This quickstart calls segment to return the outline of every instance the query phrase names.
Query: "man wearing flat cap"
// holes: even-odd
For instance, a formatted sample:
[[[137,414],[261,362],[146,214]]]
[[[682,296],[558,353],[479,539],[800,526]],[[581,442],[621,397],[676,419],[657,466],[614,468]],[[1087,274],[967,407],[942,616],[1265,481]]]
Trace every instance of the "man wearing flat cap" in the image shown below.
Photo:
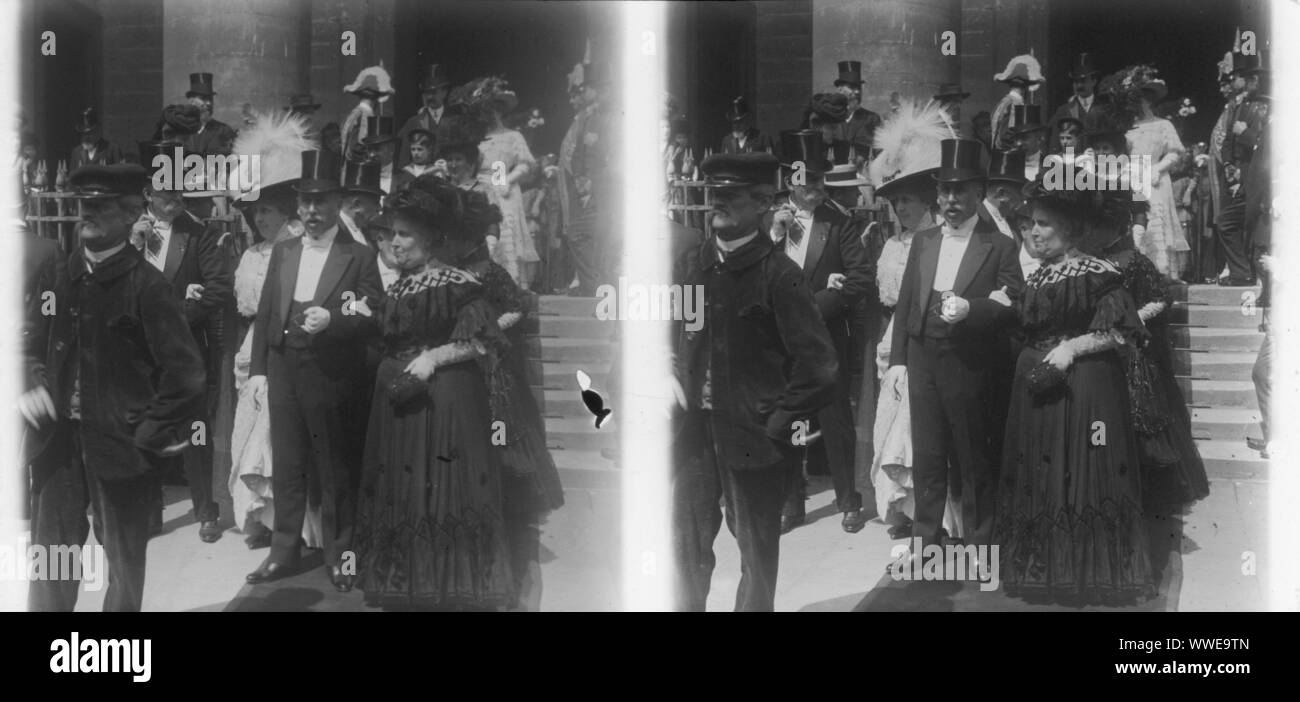
[[[340,226],[341,165],[331,151],[303,151],[301,178],[294,187],[298,194],[298,212],[305,234],[279,242],[273,248],[253,330],[248,391],[268,404],[273,432],[275,519],[270,554],[246,579],[251,585],[276,580],[294,573],[300,562],[299,543],[309,493],[319,486],[325,565],[333,586],[341,592],[351,591],[355,576],[344,559],[351,547],[363,429],[357,423],[357,409],[366,403],[359,394],[372,389],[364,386],[366,342],[377,330],[373,316],[358,312],[357,303],[373,304],[383,295],[375,250],[357,242]]]
[[[1000,385],[1010,385],[1011,378],[1003,374],[1009,352],[1007,331],[1017,323],[1012,301],[1019,296],[1023,282],[1016,243],[978,215],[987,177],[981,163],[982,144],[976,140],[950,139],[941,141],[941,164],[935,176],[942,224],[915,234],[895,307],[890,366],[881,382],[881,393],[896,386],[905,375],[911,408],[915,510],[912,536],[926,546],[941,543],[945,505],[950,491],[959,492],[965,543],[987,546],[992,534],[996,492],[996,470],[1006,414],[1005,393],[995,392]],[[908,553],[903,559],[919,558],[921,553]]]
[[[147,171],[137,164],[83,167],[69,179],[80,205],[79,242],[53,289],[57,313],[34,320],[24,334],[27,388],[19,403],[22,416],[37,430],[39,447],[32,465],[31,517],[32,543],[50,550],[84,545],[88,535],[87,508],[92,507],[97,541],[104,547],[110,573],[104,611],[141,611],[151,514],[155,511],[161,476],[191,443],[194,417],[202,401],[205,378],[203,363],[180,304],[166,278],[128,243],[132,226],[143,211]],[[29,606],[38,611],[74,611],[80,581],[76,579],[41,579],[30,583]]]
[[[772,203],[779,162],[773,155],[762,154],[710,155],[701,166],[708,187],[713,188],[711,220],[714,236],[686,252],[675,264],[674,282],[705,289],[707,317],[701,330],[690,331],[683,325],[676,327],[675,380],[678,400],[672,450],[674,465],[673,512],[678,608],[693,611],[704,611],[715,561],[712,545],[724,518],[718,500],[725,499],[725,518],[739,546],[742,573],[735,603],[736,611],[773,611],[778,566],[781,506],[798,472],[797,452],[810,418],[832,401],[837,368],[835,350],[804,276],[796,264],[775,247],[763,224]]]
[[[231,153],[237,133],[232,127],[213,118],[215,93],[213,89],[213,75],[209,73],[190,73],[190,87],[185,96],[189,104],[198,108],[200,112],[200,125],[196,133],[185,138],[183,142],[187,151],[203,155],[227,155]]]

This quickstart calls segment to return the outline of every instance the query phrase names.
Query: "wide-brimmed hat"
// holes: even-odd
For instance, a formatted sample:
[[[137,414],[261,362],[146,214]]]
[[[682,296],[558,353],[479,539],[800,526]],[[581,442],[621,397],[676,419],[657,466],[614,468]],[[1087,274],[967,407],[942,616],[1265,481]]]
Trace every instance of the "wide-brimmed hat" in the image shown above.
[[[356,162],[345,162],[343,173],[342,188],[345,192],[371,194],[382,199],[388,194],[381,187],[381,178],[382,164],[376,161]]]
[[[314,96],[308,93],[306,94],[295,94],[290,97],[290,104],[283,109],[290,111],[308,112],[320,109],[322,105],[314,100]]]
[[[1140,87],[1140,91],[1152,94],[1151,101],[1152,104],[1158,103],[1166,97],[1168,93],[1168,89],[1167,84],[1161,79],[1157,78],[1149,81]]]
[[[959,83],[941,83],[938,92],[932,97],[937,101],[941,101],[957,99],[963,100],[969,97],[971,93],[963,91]]]
[[[299,193],[327,193],[341,190],[339,156],[328,150],[308,150],[301,153],[301,177],[294,187],[295,191]]]
[[[700,165],[705,187],[719,188],[744,187],[759,185],[774,185],[780,164],[774,155],[763,152],[759,153],[727,154],[716,153],[706,156]]]
[[[1090,53],[1084,52],[1077,55],[1070,71],[1067,75],[1072,80],[1076,80],[1091,75],[1098,75],[1099,71],[1096,67]]]
[[[852,163],[846,163],[833,166],[830,171],[825,174],[824,179],[825,186],[829,188],[840,187],[856,187],[869,185],[870,181],[861,175]]]
[[[211,97],[216,95],[213,89],[213,74],[201,72],[189,74],[190,86],[189,90],[185,93],[185,97],[191,97],[195,95],[200,95]]]
[[[901,102],[898,110],[884,119],[874,133],[873,146],[878,153],[868,166],[868,173],[878,195],[891,197],[904,191],[918,191],[927,196],[936,188],[932,177],[940,165],[942,139],[956,137],[950,116],[939,102],[908,99]]]
[[[940,145],[941,149],[940,164],[933,177],[936,182],[960,182],[986,179],[986,173],[981,164],[981,157],[984,145],[976,139],[943,139]]]
[[[451,82],[441,64],[430,64],[424,68],[419,84],[420,91],[428,91],[443,87],[449,86]]]
[[[136,164],[117,164],[104,166],[91,164],[77,169],[70,175],[69,182],[73,197],[77,199],[98,199],[115,198],[128,195],[141,194],[149,182],[149,172],[143,167]]]
[[[78,124],[75,128],[75,131],[80,134],[86,134],[94,131],[101,127],[97,110],[92,107],[88,107],[82,113]]]
[[[855,87],[861,86],[864,82],[861,77],[861,61],[841,61],[837,63],[838,73],[838,77],[833,83],[837,87],[841,85],[851,85]]]
[[[726,116],[729,122],[734,122],[749,118],[751,114],[747,101],[742,95],[733,99],[730,106],[727,111]]]
[[[1007,83],[1020,82],[1032,87],[1042,84],[1044,80],[1039,62],[1036,58],[1027,54],[1017,56],[1012,58],[1004,71],[993,76],[995,81]]]
[[[258,114],[253,124],[240,131],[232,147],[232,153],[258,157],[258,171],[255,175],[254,189],[248,190],[232,190],[231,195],[236,205],[251,206],[266,197],[293,197],[293,189],[301,175],[301,152],[318,148],[318,143],[311,135],[310,123],[305,114],[273,110]]]
[[[396,92],[392,86],[391,78],[388,72],[381,66],[372,66],[364,69],[360,72],[354,81],[343,89],[344,92],[362,97],[378,98],[381,103],[385,101]]]
[[[361,144],[368,147],[386,144],[397,140],[397,136],[394,131],[394,118],[390,116],[366,116],[367,136],[360,140]]]
[[[990,182],[1009,182],[1022,187],[1027,180],[1025,176],[1025,156],[1023,152],[1017,151],[994,151],[991,156],[986,178]]]
[[[830,172],[833,166],[826,156],[827,147],[820,132],[815,130],[788,130],[780,133],[781,151],[784,161],[780,164],[784,168],[796,171],[796,165],[801,163],[804,171],[816,175],[822,175]]]

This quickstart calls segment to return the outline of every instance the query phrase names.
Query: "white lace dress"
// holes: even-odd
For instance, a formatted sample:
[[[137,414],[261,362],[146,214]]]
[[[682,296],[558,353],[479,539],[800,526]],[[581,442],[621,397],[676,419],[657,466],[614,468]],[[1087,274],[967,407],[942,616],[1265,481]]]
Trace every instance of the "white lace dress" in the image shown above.
[[[1151,260],[1162,274],[1180,277],[1180,270],[1190,250],[1178,215],[1172,183],[1167,171],[1185,149],[1172,123],[1168,119],[1157,118],[1136,124],[1126,135],[1131,157],[1150,156],[1152,168],[1161,171],[1157,178],[1153,171],[1146,233],[1134,237],[1136,249]]]
[[[264,402],[259,408],[247,384],[251,360],[252,331],[250,327],[234,360],[235,387],[238,396],[231,440],[232,464],[228,485],[232,498],[236,522],[242,529],[247,522],[258,521],[270,529],[274,529],[274,508],[272,486],[272,457],[269,408]],[[255,316],[273,248],[271,242],[263,241],[245,250],[235,274],[235,291],[238,313],[244,317]],[[309,505],[303,527],[303,538],[309,548],[321,548],[322,534],[319,503]],[[301,225],[293,220],[285,225],[277,239],[302,235]]]
[[[491,203],[499,207],[502,218],[499,227],[499,241],[491,258],[506,270],[518,286],[528,288],[531,281],[523,280],[520,263],[534,263],[539,261],[531,231],[528,225],[526,205],[518,183],[511,185],[506,193],[502,194],[494,183],[494,173],[500,172],[500,177],[506,176],[520,164],[525,164],[531,169],[536,168],[536,163],[522,134],[514,130],[505,130],[487,136],[480,144],[480,168],[477,176]]]

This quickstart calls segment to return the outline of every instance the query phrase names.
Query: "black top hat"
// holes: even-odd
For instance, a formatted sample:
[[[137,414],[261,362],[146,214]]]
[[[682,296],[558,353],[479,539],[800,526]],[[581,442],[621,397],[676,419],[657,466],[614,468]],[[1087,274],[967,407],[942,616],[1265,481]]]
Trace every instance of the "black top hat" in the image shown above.
[[[445,72],[441,64],[432,64],[425,67],[419,85],[420,91],[426,91],[450,85],[450,81]]]
[[[987,181],[1002,181],[1011,182],[1018,186],[1022,186],[1026,182],[1025,173],[1025,155],[1019,151],[993,151],[991,157],[987,177]]]
[[[74,197],[80,199],[95,199],[112,198],[141,193],[149,182],[149,173],[144,167],[137,164],[116,164],[107,166],[93,165],[82,166],[71,174],[69,184],[74,193]]]
[[[1243,76],[1247,76],[1269,71],[1268,63],[1265,59],[1264,54],[1264,50],[1260,49],[1253,54],[1247,55],[1244,54],[1240,55],[1240,62],[1234,61],[1234,70],[1236,74]]]
[[[748,118],[750,115],[749,107],[745,98],[742,96],[734,98],[726,114],[728,121],[734,122]]]
[[[365,146],[376,146],[394,141],[398,138],[394,132],[394,119],[390,116],[367,116],[367,136],[360,141]]]
[[[330,151],[320,151],[310,150],[302,152],[301,156],[302,170],[300,179],[293,189],[300,193],[326,193],[338,191],[342,188],[339,179],[340,167],[338,162],[339,156]]]
[[[154,168],[153,163],[156,156],[163,155],[170,159],[181,158],[183,167],[183,159],[187,154],[181,142],[173,140],[169,141],[144,141],[138,142],[140,161],[142,166],[150,169]]]
[[[970,96],[970,92],[963,92],[959,83],[940,83],[939,92],[934,95],[933,99],[937,101],[960,99],[963,100]]]
[[[745,187],[757,185],[774,185],[779,163],[776,157],[767,153],[719,154],[707,155],[700,166],[707,187]]]
[[[1067,76],[1073,80],[1085,77],[1089,75],[1097,75],[1099,72],[1094,63],[1090,53],[1085,52],[1077,55],[1072,68]]]
[[[583,63],[583,75],[582,86],[597,86],[606,84],[610,82],[611,78],[609,65],[604,62]]]
[[[343,173],[342,189],[347,192],[354,192],[372,194],[380,198],[384,197],[386,193],[380,186],[382,165],[374,160],[360,163],[352,162],[345,162]]]
[[[981,155],[984,145],[975,139],[946,139],[941,141],[941,156],[940,165],[933,178],[939,182],[960,182],[972,180],[984,180],[987,176],[981,165]]]
[[[195,95],[214,96],[217,94],[213,91],[213,74],[209,73],[192,73],[190,76],[190,87],[185,95],[187,98]]]
[[[290,97],[290,103],[285,109],[289,111],[300,112],[308,112],[318,110],[322,105],[314,101],[314,97],[310,94],[295,94]]]
[[[1048,128],[1042,121],[1042,107],[1037,105],[1012,105],[1007,128],[1013,136]]]
[[[861,62],[857,61],[841,61],[837,63],[838,71],[838,77],[834,84],[837,87],[842,84],[857,86],[861,86],[864,82],[861,77]]]
[[[780,164],[785,168],[794,169],[796,163],[802,162],[804,170],[813,174],[825,174],[833,168],[826,156],[827,147],[823,140],[821,132],[814,130],[788,130],[781,132],[781,152],[786,161]]]
[[[80,122],[75,129],[76,132],[83,134],[89,133],[99,128],[100,125],[96,109],[92,107],[88,107],[83,112],[80,118]]]

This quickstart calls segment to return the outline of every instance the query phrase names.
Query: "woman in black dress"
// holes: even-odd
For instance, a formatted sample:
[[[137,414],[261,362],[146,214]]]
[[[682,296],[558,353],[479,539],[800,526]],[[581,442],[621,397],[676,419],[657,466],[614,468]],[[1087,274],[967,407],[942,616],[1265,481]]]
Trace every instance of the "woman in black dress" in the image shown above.
[[[393,256],[402,272],[377,311],[386,348],[378,370],[367,436],[358,522],[359,582],[367,604],[398,608],[498,610],[511,605],[515,593],[503,509],[501,456],[492,444],[492,419],[487,382],[477,359],[506,343],[483,287],[472,275],[442,263],[454,260],[457,240],[467,235],[464,192],[430,177],[395,195],[387,205],[393,215]]]
[[[1017,363],[1005,438],[996,543],[1001,545],[1001,578],[1009,595],[1077,603],[1126,603],[1155,593],[1142,510],[1140,454],[1132,423],[1123,361],[1117,349],[1146,342],[1146,334],[1120,272],[1112,264],[1079,251],[1087,227],[1096,223],[1101,212],[1090,203],[1092,192],[1043,190],[1038,183],[1026,187],[1033,203],[1033,240],[1043,255],[1043,265],[1029,277],[1018,309],[1027,340]]]

